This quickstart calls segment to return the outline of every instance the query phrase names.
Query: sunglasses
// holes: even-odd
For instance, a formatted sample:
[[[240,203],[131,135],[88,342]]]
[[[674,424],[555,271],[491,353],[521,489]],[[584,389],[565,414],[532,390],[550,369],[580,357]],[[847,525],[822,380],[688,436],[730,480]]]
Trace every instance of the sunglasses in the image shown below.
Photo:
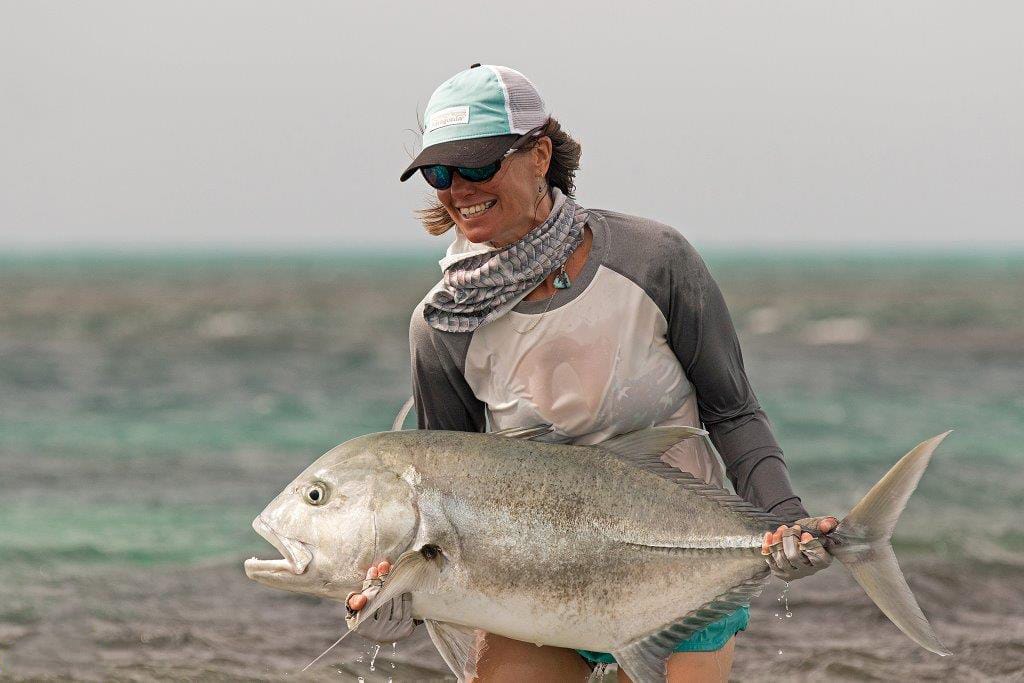
[[[427,183],[432,187],[439,190],[445,190],[450,188],[455,174],[470,182],[485,182],[493,178],[499,172],[503,160],[519,150],[526,141],[536,136],[544,126],[540,126],[529,131],[520,138],[515,145],[502,155],[498,160],[481,167],[466,167],[443,165],[424,166],[419,169]]]
[[[433,165],[420,168],[421,173],[428,184],[432,187],[439,190],[445,190],[451,187],[455,172],[464,179],[471,182],[485,182],[493,178],[501,168],[501,163],[503,158],[482,167],[459,167],[443,165]]]

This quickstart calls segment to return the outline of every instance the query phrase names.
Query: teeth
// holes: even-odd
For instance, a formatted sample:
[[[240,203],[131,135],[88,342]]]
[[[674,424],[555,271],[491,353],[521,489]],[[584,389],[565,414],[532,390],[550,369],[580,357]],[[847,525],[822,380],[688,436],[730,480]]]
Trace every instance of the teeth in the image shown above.
[[[463,217],[469,217],[480,213],[488,209],[495,204],[495,199],[487,202],[482,203],[468,207],[463,207],[459,209],[460,212]]]

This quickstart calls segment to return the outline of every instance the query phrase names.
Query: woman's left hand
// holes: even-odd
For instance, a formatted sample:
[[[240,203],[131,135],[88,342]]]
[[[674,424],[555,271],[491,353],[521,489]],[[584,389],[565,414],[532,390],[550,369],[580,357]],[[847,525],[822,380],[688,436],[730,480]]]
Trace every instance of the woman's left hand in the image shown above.
[[[411,635],[417,623],[412,614],[412,602],[410,593],[405,593],[384,604],[370,617],[362,622],[357,629],[360,636],[378,642],[393,642]],[[346,599],[347,616],[346,623],[350,630],[354,629],[358,614],[381,590],[385,576],[391,571],[390,561],[384,560],[368,569],[362,591],[349,593]]]
[[[830,516],[797,520],[792,526],[782,525],[774,532],[766,532],[762,544],[762,552],[773,574],[784,581],[790,581],[808,576],[826,567],[831,563],[832,557],[818,539],[803,529],[814,529],[823,534],[827,534],[835,530],[839,523],[837,518]]]

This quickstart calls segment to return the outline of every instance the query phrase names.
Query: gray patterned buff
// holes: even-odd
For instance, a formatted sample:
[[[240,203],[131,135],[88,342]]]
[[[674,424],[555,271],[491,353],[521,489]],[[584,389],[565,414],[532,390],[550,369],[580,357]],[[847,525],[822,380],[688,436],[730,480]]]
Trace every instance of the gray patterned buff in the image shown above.
[[[506,313],[554,271],[560,268],[582,241],[588,212],[556,188],[552,188],[553,208],[547,219],[518,241],[495,251],[471,254],[445,267],[442,279],[428,294],[424,308],[424,317],[433,328],[449,332],[470,332]]]

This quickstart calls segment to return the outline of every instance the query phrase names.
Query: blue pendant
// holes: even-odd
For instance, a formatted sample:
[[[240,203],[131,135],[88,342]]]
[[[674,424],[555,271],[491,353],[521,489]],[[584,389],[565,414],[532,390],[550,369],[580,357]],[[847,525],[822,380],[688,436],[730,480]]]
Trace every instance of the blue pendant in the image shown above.
[[[567,274],[564,269],[555,277],[553,284],[556,289],[567,289],[571,287],[571,282]]]

